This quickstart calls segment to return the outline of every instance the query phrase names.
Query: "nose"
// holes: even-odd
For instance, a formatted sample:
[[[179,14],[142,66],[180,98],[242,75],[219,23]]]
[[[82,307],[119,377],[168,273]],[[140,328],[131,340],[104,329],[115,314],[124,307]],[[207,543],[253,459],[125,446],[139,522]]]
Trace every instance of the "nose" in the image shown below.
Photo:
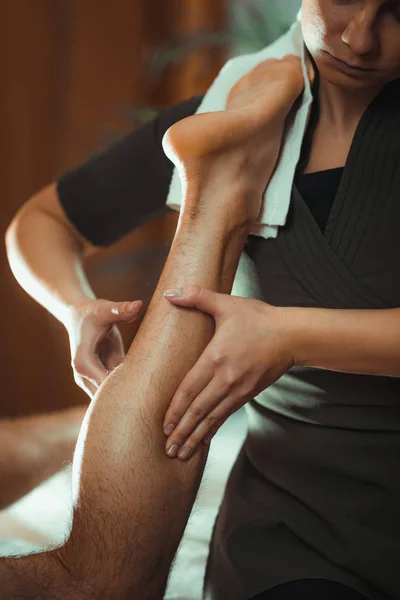
[[[354,16],[343,33],[342,36],[342,40],[351,50],[355,54],[362,56],[372,54],[376,49],[379,43],[378,36],[376,29],[376,19],[365,11],[358,11],[358,14]]]

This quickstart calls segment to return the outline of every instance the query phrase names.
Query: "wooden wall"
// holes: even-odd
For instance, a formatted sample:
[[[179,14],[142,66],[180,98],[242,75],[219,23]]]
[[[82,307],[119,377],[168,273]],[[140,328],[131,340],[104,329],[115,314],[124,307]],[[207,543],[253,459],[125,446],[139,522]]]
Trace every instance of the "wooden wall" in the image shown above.
[[[128,106],[167,105],[205,90],[225,60],[225,51],[205,50],[192,54],[182,65],[172,68],[156,81],[148,77],[146,57],[151,50],[178,35],[205,29],[221,29],[227,25],[227,0],[95,0],[2,0],[0,4],[0,62],[1,78],[0,109],[0,230],[2,235],[19,207],[36,191],[54,179],[63,171],[79,163],[114,133],[126,131],[130,126],[124,115]],[[9,269],[4,250],[0,254],[0,315],[1,361],[0,415],[16,415],[62,407],[84,401],[87,397],[73,384],[66,335],[62,327],[19,288]],[[88,267],[90,278],[99,296],[117,300],[142,298],[148,301],[156,283],[174,228],[174,215],[129,236],[115,247],[101,253]],[[127,342],[133,337],[133,327],[123,332]]]

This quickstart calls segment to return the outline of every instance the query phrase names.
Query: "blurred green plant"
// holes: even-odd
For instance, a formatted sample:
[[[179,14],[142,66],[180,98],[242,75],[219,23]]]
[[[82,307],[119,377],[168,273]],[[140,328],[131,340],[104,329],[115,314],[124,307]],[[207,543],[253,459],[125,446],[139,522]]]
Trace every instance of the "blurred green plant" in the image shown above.
[[[149,73],[151,77],[159,77],[168,67],[177,65],[186,59],[192,53],[204,48],[210,48],[229,47],[232,43],[234,39],[233,32],[230,29],[218,31],[199,31],[193,34],[177,37],[164,46],[155,49],[148,58]]]
[[[234,0],[232,3],[232,22],[231,29],[233,36],[233,46],[234,54],[240,54],[254,52],[270,44],[286,32],[294,21],[301,5],[301,0]]]
[[[285,33],[293,22],[300,7],[302,0],[230,0],[230,22],[228,28],[218,31],[200,31],[196,33],[177,37],[168,43],[153,50],[147,58],[147,69],[149,77],[154,80],[160,77],[168,68],[181,64],[192,53],[204,48],[211,49],[226,48],[229,56],[254,52],[266,46]],[[133,107],[128,109],[127,114],[128,118],[140,124],[150,121],[159,113],[155,107]]]

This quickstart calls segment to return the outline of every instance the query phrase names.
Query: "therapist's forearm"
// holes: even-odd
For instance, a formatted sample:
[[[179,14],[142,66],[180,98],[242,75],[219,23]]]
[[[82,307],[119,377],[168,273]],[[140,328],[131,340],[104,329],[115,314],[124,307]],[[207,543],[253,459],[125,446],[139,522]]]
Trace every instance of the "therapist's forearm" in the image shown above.
[[[295,364],[341,372],[400,377],[400,309],[366,310],[320,309],[308,308],[284,308],[287,329],[292,341],[292,347]]]
[[[65,323],[72,307],[90,298],[96,298],[84,273],[83,260],[85,249],[83,243],[57,207],[55,197],[56,193],[55,186],[51,185],[22,207],[9,226],[6,236],[6,247],[10,266],[16,279],[26,292],[60,321]],[[56,206],[53,212],[45,208],[47,204]],[[60,216],[55,211],[59,210]]]

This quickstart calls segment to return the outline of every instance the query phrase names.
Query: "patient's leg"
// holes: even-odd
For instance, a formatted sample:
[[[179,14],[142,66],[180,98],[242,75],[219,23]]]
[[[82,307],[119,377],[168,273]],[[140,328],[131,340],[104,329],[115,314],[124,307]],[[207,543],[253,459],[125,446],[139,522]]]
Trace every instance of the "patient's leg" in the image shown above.
[[[165,453],[165,437],[162,426],[166,409],[179,383],[194,364],[212,336],[214,325],[210,318],[193,311],[174,309],[163,296],[164,290],[192,282],[217,291],[229,291],[248,229],[246,224],[232,218],[227,226],[225,215],[212,211],[193,218],[182,217],[168,260],[146,316],[124,363],[109,376],[94,399],[83,424],[74,465],[75,479],[75,508],[71,536],[61,552],[62,560],[75,575],[97,590],[103,586],[102,598],[134,598],[142,600],[162,598],[171,564],[183,533],[198,489],[206,458],[206,447],[201,448],[187,464],[172,460]]]
[[[0,510],[19,499],[71,461],[82,420],[86,411],[86,407],[77,407],[48,414],[12,419],[3,419],[0,423]]]
[[[202,155],[185,154],[189,144],[182,124],[168,136],[171,151],[186,180],[184,207],[170,253],[149,309],[124,363],[105,381],[91,405],[81,431],[74,467],[75,479],[75,508],[71,536],[58,555],[70,571],[89,584],[101,598],[133,598],[142,600],[162,598],[170,565],[182,535],[194,501],[206,458],[206,447],[201,447],[187,463],[169,459],[164,452],[165,440],[162,425],[166,409],[179,383],[194,364],[212,336],[213,321],[203,313],[172,307],[163,296],[164,290],[193,283],[220,292],[230,292],[239,258],[252,220],[259,210],[262,193],[274,166],[280,143],[275,120],[262,159],[266,175],[263,181],[259,172],[247,176],[245,166],[250,163],[252,150],[260,157],[258,129],[254,129],[253,145],[249,130],[242,129],[245,149],[240,144],[221,139],[218,150],[207,154],[205,131],[207,115],[202,120]],[[300,91],[294,85],[287,106],[273,117],[281,119],[281,134],[286,113]],[[211,147],[215,140],[215,115],[211,117],[207,135]],[[267,110],[263,133],[267,134],[271,111]],[[189,136],[193,142],[192,122],[188,118]],[[238,122],[234,112],[230,126],[235,128]],[[242,134],[237,128],[235,140]]]

